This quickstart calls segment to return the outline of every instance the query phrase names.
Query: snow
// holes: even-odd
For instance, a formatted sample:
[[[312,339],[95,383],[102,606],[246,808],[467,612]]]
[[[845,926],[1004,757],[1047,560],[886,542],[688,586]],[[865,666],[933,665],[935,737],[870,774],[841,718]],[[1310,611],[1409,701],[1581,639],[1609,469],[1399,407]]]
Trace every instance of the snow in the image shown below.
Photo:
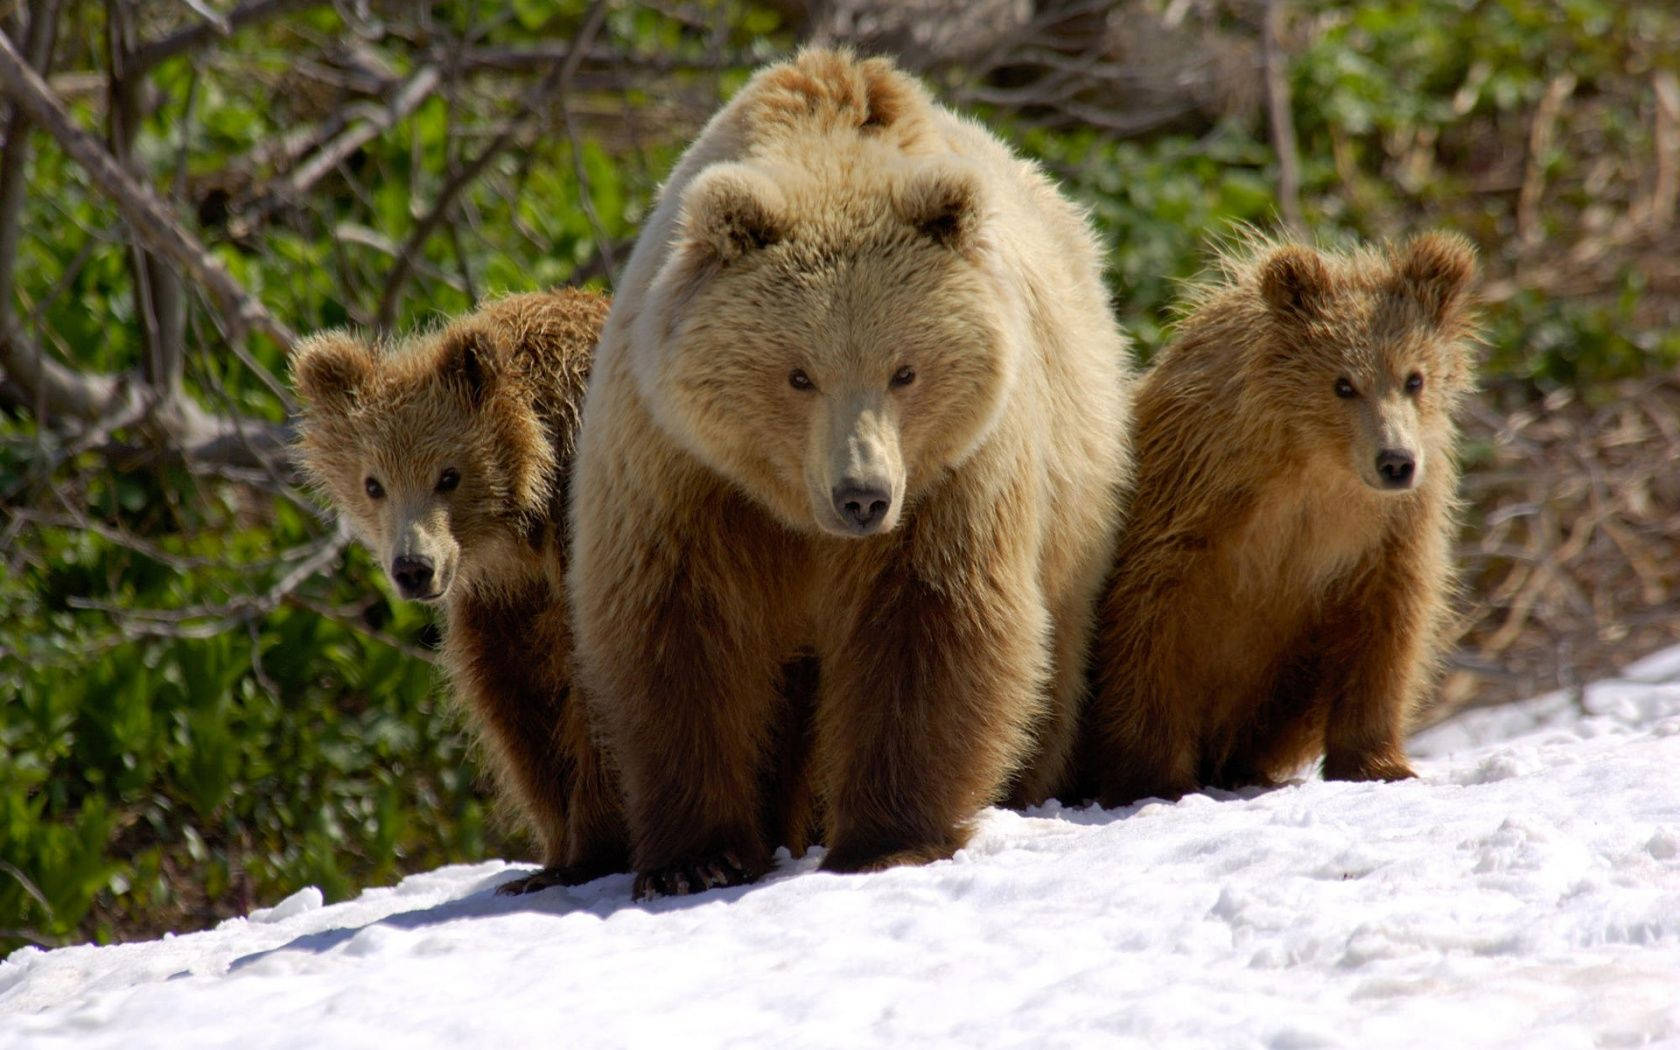
[[[791,861],[757,886],[634,905],[626,875],[510,900],[491,888],[523,868],[498,862],[448,867],[328,907],[315,887],[209,931],[120,946],[17,951],[0,964],[0,1047],[266,1047],[683,1046],[1232,1047],[1680,1046],[1680,795],[1669,779],[1680,764],[1680,649],[1659,654],[1583,691],[1462,714],[1413,741],[1421,779],[1391,786],[1302,781],[1274,790],[1210,794],[1113,810],[986,811],[972,845],[950,862],[865,876],[820,874],[816,856]]]

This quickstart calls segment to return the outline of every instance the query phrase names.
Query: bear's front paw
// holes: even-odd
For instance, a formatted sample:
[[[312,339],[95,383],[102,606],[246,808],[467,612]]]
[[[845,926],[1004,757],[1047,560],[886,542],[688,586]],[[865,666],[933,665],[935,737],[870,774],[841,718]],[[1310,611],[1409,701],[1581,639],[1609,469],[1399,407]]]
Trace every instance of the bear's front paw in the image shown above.
[[[863,853],[838,849],[829,851],[825,856],[821,866],[823,870],[844,874],[876,872],[899,866],[916,866],[950,858],[957,847],[952,844],[936,844],[914,848],[894,850],[882,853]]]
[[[744,862],[735,851],[726,851],[720,854],[691,859],[643,872],[637,872],[633,893],[636,900],[647,900],[662,896],[681,896],[754,882],[768,870],[766,865]]]
[[[1323,771],[1323,778],[1328,781],[1344,781],[1365,782],[1376,781],[1391,782],[1417,778],[1404,756],[1378,754],[1345,757],[1331,756],[1326,758]]]
[[[556,886],[572,886],[584,884],[612,872],[600,870],[593,866],[553,865],[500,884],[496,891],[498,895],[517,896],[531,893]]]
[[[1131,777],[1107,784],[1098,796],[1099,805],[1105,809],[1119,808],[1148,799],[1160,799],[1174,803],[1186,795],[1193,794],[1201,790],[1202,785],[1192,779],[1175,778],[1163,775],[1158,777]]]

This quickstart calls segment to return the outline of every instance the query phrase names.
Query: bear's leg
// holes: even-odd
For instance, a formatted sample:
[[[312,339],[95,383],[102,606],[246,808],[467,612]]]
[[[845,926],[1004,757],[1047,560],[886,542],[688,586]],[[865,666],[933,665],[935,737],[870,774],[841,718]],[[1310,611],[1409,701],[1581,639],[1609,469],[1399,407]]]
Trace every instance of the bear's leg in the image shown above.
[[[1405,754],[1403,742],[1407,718],[1423,682],[1428,608],[1426,586],[1398,556],[1386,555],[1382,564],[1369,573],[1363,586],[1327,622],[1321,638],[1325,646],[1320,687],[1326,709],[1323,776],[1329,780],[1391,781],[1415,777]]]
[[[787,560],[788,533],[722,487],[689,493],[679,508],[668,486],[625,483],[614,488],[622,498],[589,500],[586,509],[603,517],[578,533],[571,584],[585,697],[622,776],[638,897],[683,894],[753,881],[769,869],[769,850],[762,833],[762,765],[780,698],[778,687],[791,601],[775,587]]]
[[[1053,615],[1049,705],[1035,727],[1031,761],[1016,776],[1006,803],[1012,808],[1023,808],[1066,793],[1075,784],[1074,761],[1081,713],[1088,688],[1087,659],[1094,618],[1090,594],[1082,593],[1060,604]]]
[[[468,706],[496,772],[498,783],[540,843],[544,868],[564,867],[568,858],[568,802],[573,790],[576,761],[568,745],[565,723],[575,704],[570,695],[569,635],[564,607],[550,601],[546,585],[534,583],[489,596],[465,595],[451,600],[444,654],[457,691]],[[523,886],[529,877],[510,884],[518,893],[536,887]]]
[[[1319,686],[1322,673],[1316,644],[1321,632],[1314,626],[1291,643],[1269,691],[1254,697],[1251,704],[1233,704],[1228,714],[1230,731],[1223,751],[1204,780],[1210,786],[1232,791],[1251,786],[1276,787],[1321,754],[1325,729],[1325,706]],[[1204,762],[1210,758],[1204,749]]]
[[[772,846],[786,846],[793,858],[805,854],[817,829],[816,799],[811,780],[812,741],[819,672],[816,654],[806,653],[783,665],[780,691],[783,701],[764,769],[764,838]]]
[[[1093,647],[1093,686],[1085,725],[1088,774],[1096,784],[1098,802],[1109,809],[1147,798],[1176,799],[1199,790],[1198,768],[1208,697],[1198,695],[1189,675],[1197,655],[1190,651],[1196,632],[1182,631],[1173,610],[1163,610],[1155,595],[1133,593],[1124,580],[1105,599],[1099,610],[1099,626]]]
[[[913,559],[895,559],[867,577],[859,591],[848,596],[848,623],[822,652],[817,743],[820,781],[827,809],[826,870],[854,872],[946,858],[966,842],[977,810],[996,799],[1026,752],[1033,723],[1043,709],[1049,620],[1034,587],[1030,564],[961,567],[936,582],[924,577]]]

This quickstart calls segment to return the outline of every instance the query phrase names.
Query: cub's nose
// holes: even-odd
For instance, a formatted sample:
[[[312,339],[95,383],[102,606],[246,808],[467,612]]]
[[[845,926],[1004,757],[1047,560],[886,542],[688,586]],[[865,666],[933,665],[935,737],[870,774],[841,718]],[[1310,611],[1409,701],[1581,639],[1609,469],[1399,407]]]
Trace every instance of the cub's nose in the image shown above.
[[[1399,449],[1384,449],[1376,456],[1376,468],[1385,488],[1397,490],[1409,488],[1413,483],[1416,470],[1415,456],[1410,451]]]
[[[832,491],[832,503],[842,522],[849,530],[858,535],[865,535],[876,531],[885,518],[891,506],[891,492],[882,485],[844,481]]]
[[[392,577],[406,598],[415,598],[429,594],[434,573],[434,563],[430,558],[422,556],[402,555],[394,558],[390,571]]]

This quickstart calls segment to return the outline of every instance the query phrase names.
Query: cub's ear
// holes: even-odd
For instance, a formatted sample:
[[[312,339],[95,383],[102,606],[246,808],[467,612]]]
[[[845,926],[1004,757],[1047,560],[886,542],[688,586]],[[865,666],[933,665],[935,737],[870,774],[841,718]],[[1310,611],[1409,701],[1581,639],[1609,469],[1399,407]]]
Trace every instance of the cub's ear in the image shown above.
[[[942,167],[912,174],[900,186],[894,200],[896,211],[919,233],[940,245],[961,253],[971,250],[979,238],[983,208],[983,191],[978,178],[972,171],[955,167]]]
[[[290,354],[290,366],[294,385],[302,399],[314,408],[348,408],[371,379],[375,368],[374,356],[366,345],[345,332],[331,331],[310,336],[296,344]]]
[[[683,240],[725,263],[783,240],[786,230],[784,197],[774,182],[746,165],[730,163],[710,167],[697,176],[684,194],[680,223]]]
[[[503,378],[507,360],[500,335],[487,324],[466,323],[446,328],[441,335],[439,368],[442,375],[451,383],[464,392],[473,404],[479,404],[492,393]]]
[[[1396,262],[1396,275],[1402,290],[1416,298],[1433,324],[1444,325],[1465,305],[1476,268],[1475,251],[1468,240],[1457,234],[1435,232],[1419,235],[1411,239],[1400,252]]]
[[[1261,264],[1259,278],[1261,293],[1272,312],[1280,318],[1299,321],[1310,320],[1321,313],[1331,292],[1331,278],[1323,259],[1314,249],[1298,244],[1287,244],[1274,249]]]

